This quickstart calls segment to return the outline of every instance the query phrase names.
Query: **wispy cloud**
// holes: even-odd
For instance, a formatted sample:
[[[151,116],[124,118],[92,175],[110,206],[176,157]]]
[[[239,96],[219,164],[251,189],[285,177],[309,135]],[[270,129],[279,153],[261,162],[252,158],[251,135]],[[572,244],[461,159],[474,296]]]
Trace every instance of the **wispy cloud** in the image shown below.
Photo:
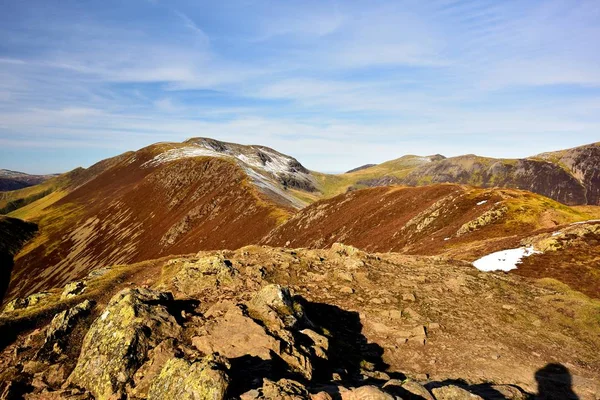
[[[5,167],[53,171],[53,159],[28,156],[26,148],[82,149],[69,165],[90,164],[107,155],[159,141],[178,140],[197,135],[269,145],[295,155],[312,168],[325,170],[348,169],[356,164],[381,161],[408,153],[444,153],[449,155],[470,152],[499,156],[519,156],[598,140],[600,124],[600,25],[600,6],[596,0],[498,1],[487,0],[375,1],[366,6],[360,2],[296,1],[282,2],[238,0],[227,4],[141,1],[78,5],[34,0],[28,4],[10,3],[0,17],[0,154]],[[47,19],[49,6],[55,17]]]

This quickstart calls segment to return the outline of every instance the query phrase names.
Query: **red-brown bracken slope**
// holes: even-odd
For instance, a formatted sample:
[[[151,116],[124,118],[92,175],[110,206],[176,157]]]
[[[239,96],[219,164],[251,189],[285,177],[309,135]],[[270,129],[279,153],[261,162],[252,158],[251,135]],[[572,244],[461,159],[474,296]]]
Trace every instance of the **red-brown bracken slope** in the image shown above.
[[[22,296],[83,277],[92,270],[109,265],[129,263],[174,254],[178,254],[205,249],[237,248],[258,241],[288,215],[289,209],[276,203],[258,191],[244,171],[234,162],[228,159],[215,157],[190,157],[159,163],[148,163],[165,149],[163,145],[156,145],[128,155],[45,210],[38,222],[41,233],[16,256],[14,270],[6,300],[16,296]]]

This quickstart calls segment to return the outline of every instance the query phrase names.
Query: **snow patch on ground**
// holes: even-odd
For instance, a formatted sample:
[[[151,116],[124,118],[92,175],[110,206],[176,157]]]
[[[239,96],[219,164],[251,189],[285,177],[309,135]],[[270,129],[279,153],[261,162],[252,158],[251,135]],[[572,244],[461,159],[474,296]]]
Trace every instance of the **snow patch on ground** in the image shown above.
[[[489,201],[488,200],[484,200],[479,202],[478,201],[477,206],[479,206],[485,204]]]
[[[200,157],[200,156],[217,157],[227,157],[224,154],[211,150],[201,147],[196,147],[189,146],[185,147],[168,150],[156,156],[152,159],[142,164],[142,167],[154,166],[173,161],[185,158]]]
[[[535,250],[533,246],[524,247],[504,250],[487,255],[473,262],[473,265],[478,269],[485,272],[494,271],[509,271],[517,268],[517,265],[521,263],[523,258],[528,257],[534,254],[540,254],[541,252]]]

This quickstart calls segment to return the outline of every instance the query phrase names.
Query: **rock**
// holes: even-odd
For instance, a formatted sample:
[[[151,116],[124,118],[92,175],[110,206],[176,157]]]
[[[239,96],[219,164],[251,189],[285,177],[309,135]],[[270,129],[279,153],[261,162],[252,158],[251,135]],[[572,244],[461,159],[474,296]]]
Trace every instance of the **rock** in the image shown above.
[[[183,359],[173,358],[167,361],[163,367],[160,373],[154,380],[148,392],[147,400],[216,400],[225,399],[225,395],[229,384],[229,378],[226,372],[228,368],[227,362],[221,357],[211,355],[195,362],[190,362]]]
[[[268,379],[264,379],[262,390],[262,395],[261,399],[270,400],[306,400],[310,399],[309,393],[303,385],[295,381],[288,379],[282,379],[276,382],[274,382]]]
[[[348,294],[353,294],[355,292],[353,288],[347,286],[343,286],[339,289],[341,293]]]
[[[453,385],[450,385],[439,388],[436,388],[431,391],[437,400],[484,400],[479,396],[471,393],[463,389]]]
[[[416,298],[414,294],[410,293],[406,293],[402,295],[402,299],[403,301],[414,302],[416,301]]]
[[[406,381],[394,380],[390,380],[383,385],[384,390],[396,396],[400,397],[404,400],[435,400],[429,391],[422,385],[414,381],[410,380]]]
[[[78,320],[87,315],[93,306],[93,302],[89,300],[85,300],[74,307],[68,310],[63,311],[55,315],[48,327],[44,344],[38,353],[38,357],[44,356],[49,352],[53,352],[56,354],[61,354],[68,334],[73,330]]]
[[[135,373],[132,381],[133,387],[128,387],[128,391],[129,397],[138,398],[146,398],[148,395],[148,391],[154,379],[161,371],[167,361],[176,357],[179,353],[175,347],[175,339],[167,339],[163,341],[153,349],[148,352],[148,359]]]
[[[285,324],[280,320],[276,322],[279,314],[273,312],[269,320],[271,324],[279,327],[268,332],[263,326],[244,314],[240,308],[232,303],[220,304],[225,314],[207,322],[192,340],[193,346],[205,353],[217,352],[226,357],[232,359],[249,355],[271,361],[274,355],[283,360],[289,367],[291,371],[298,373],[309,380],[312,376],[313,367],[308,354],[302,349],[297,346],[292,332],[280,326]]]
[[[311,400],[333,400],[333,398],[329,393],[322,391],[315,394],[311,394]]]
[[[93,323],[84,338],[80,355],[76,366],[68,380],[69,384],[87,389],[99,400],[106,399],[122,393],[125,385],[146,359],[148,351],[164,339],[177,337],[180,329],[175,319],[168,311],[166,305],[171,302],[173,295],[142,288],[122,290],[112,298],[102,314]]]
[[[518,388],[513,386],[507,385],[492,385],[492,389],[499,393],[503,396],[508,400],[525,400],[529,398],[525,393]]]
[[[23,298],[16,298],[10,301],[4,308],[2,313],[9,313],[18,310],[27,308],[32,307],[38,304],[43,298],[47,297],[51,294],[43,291],[39,293],[35,293],[27,297]]]
[[[305,329],[300,332],[309,338],[313,343],[311,347],[313,349],[315,356],[326,360],[328,359],[327,352],[329,349],[329,340],[324,336],[310,329]]]
[[[364,254],[363,252],[356,248],[352,246],[347,245],[340,243],[334,243],[331,247],[331,249],[339,255],[344,256],[359,256]]]
[[[352,282],[354,281],[354,278],[352,274],[348,272],[342,271],[337,271],[335,274],[336,277],[340,279],[345,281]]]
[[[259,391],[255,389],[253,389],[240,395],[240,400],[253,400],[260,399],[261,395]]]
[[[202,257],[196,261],[185,262],[173,279],[173,283],[178,290],[189,296],[196,294],[207,288],[216,288],[233,284],[236,276],[237,272],[230,261],[225,259],[221,256]]]
[[[378,388],[374,386],[368,385],[369,386],[364,386],[348,391],[341,393],[341,399],[344,400],[396,400],[393,396],[389,394],[384,392]]]
[[[258,292],[248,304],[248,311],[250,316],[261,321],[268,327],[276,330],[282,328],[296,328],[305,318],[304,311],[301,305],[293,300],[288,288],[278,285],[272,284],[264,287]]]
[[[85,291],[86,287],[85,283],[81,281],[76,281],[68,283],[65,287],[61,295],[61,299],[68,299],[77,296],[81,294]]]

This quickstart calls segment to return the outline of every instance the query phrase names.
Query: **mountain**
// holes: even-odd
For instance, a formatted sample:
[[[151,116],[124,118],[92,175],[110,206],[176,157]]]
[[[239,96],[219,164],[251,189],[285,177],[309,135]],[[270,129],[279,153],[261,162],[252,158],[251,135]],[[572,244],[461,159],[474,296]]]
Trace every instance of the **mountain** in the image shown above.
[[[7,297],[21,296],[82,277],[94,269],[109,265],[134,262],[204,249],[237,248],[257,242],[304,203],[293,194],[313,190],[312,178],[306,169],[294,159],[262,146],[244,146],[199,138],[180,143],[160,143],[121,156],[82,172],[87,177],[75,184],[72,177],[53,199],[43,197],[10,214],[38,223],[40,233],[15,258],[15,267]]]
[[[600,143],[588,145],[552,153],[547,153],[523,159],[499,159],[469,155],[447,158],[440,156],[436,158],[424,157],[422,162],[415,156],[407,156],[373,167],[365,169],[345,177],[343,183],[335,185],[335,190],[328,190],[334,194],[342,193],[342,189],[381,186],[395,184],[417,186],[441,183],[456,183],[484,187],[502,187],[526,190],[546,196],[568,205],[600,205]],[[414,165],[407,162],[414,159]]]
[[[7,191],[15,190],[39,184],[51,178],[56,175],[32,175],[21,172],[13,171],[4,169],[0,169],[0,192]]]
[[[520,276],[479,272],[467,263],[435,257],[368,253],[337,243],[329,249],[313,250],[250,246],[234,251],[214,251],[104,268],[64,287],[58,286],[8,304],[0,318],[0,389],[10,398],[50,399],[54,398],[203,399],[382,399],[409,398],[474,400],[483,399],[569,398],[594,399],[600,388],[598,302],[553,281],[534,281]]]

